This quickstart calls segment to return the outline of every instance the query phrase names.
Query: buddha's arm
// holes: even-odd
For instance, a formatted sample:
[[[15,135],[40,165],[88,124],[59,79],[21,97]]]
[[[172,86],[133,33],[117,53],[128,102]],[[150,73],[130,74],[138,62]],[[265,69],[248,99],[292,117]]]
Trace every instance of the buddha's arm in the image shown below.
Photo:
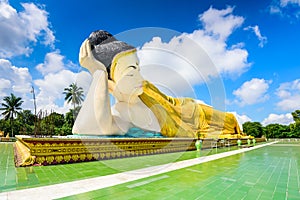
[[[127,131],[130,125],[128,122],[124,121],[116,116],[113,116],[111,111],[109,94],[108,90],[107,75],[104,71],[100,70],[96,70],[93,75],[93,80],[86,98],[78,115],[74,124],[72,132],[77,134],[98,135],[102,135],[121,134]]]

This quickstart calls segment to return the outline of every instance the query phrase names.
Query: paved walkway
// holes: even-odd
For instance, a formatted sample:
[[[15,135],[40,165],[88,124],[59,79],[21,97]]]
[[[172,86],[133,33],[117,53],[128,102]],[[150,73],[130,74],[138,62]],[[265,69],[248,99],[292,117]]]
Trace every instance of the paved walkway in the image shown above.
[[[83,193],[87,192],[101,189],[113,186],[120,184],[129,182],[148,177],[184,168],[203,163],[222,158],[241,153],[249,151],[269,145],[276,143],[277,142],[273,142],[255,146],[250,148],[245,148],[237,150],[216,154],[214,155],[201,157],[193,159],[176,162],[163,165],[156,166],[115,174],[93,178],[82,180],[69,182],[65,183],[33,188],[28,189],[11,191],[2,193],[0,193],[0,199],[39,199],[55,199]]]

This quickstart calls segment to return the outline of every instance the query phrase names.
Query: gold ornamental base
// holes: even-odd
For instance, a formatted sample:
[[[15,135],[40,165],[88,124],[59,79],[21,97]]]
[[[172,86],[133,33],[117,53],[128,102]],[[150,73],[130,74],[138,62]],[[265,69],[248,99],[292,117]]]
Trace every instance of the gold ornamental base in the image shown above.
[[[195,149],[193,139],[189,138],[185,138],[181,139],[177,138],[104,138],[90,139],[56,138],[27,138],[17,137],[17,141],[15,144],[15,160],[16,166],[45,165],[49,165],[69,163],[92,161],[138,156],[175,152],[193,150]]]
[[[91,139],[57,138],[26,138],[17,136],[17,140],[14,145],[15,155],[15,162],[16,166],[46,165],[50,165],[71,163],[82,162],[111,159],[158,154],[195,150],[195,139],[189,138],[101,138]],[[231,146],[236,145],[236,139],[231,139],[225,142],[226,144],[220,140],[218,141],[210,139],[204,139],[202,145],[202,149],[224,146]],[[246,144],[247,140],[242,139],[242,144]],[[255,142],[261,142],[258,138]]]

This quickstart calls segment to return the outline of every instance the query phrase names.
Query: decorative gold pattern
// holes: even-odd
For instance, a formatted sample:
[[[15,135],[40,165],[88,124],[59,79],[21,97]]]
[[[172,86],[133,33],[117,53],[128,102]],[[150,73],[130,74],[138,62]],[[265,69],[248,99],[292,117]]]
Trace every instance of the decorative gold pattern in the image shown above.
[[[43,156],[40,156],[36,157],[36,163],[37,163],[41,165],[45,162],[45,157]]]
[[[61,163],[62,159],[63,161],[63,156],[59,155],[57,156],[55,156],[55,160],[57,163]]]
[[[21,143],[29,149],[30,154],[26,155],[28,159],[22,162],[23,164],[17,166],[28,166],[33,164],[46,165],[65,163],[79,162],[109,159],[147,155],[183,151],[195,150],[195,140],[190,138],[116,138],[88,139],[39,138],[18,138],[18,143]],[[203,142],[203,148],[206,148],[206,143],[209,144],[211,140],[208,139]],[[231,145],[236,145],[236,139],[230,140]],[[247,140],[242,140],[243,144],[247,144]],[[260,139],[256,139],[257,142],[261,142]],[[27,162],[29,158],[30,162]]]
[[[46,161],[48,164],[52,164],[52,163],[54,160],[54,156],[46,156]]]
[[[69,155],[64,155],[64,160],[65,162],[69,162],[71,160],[71,156]]]
[[[16,166],[26,166],[34,164],[35,160],[35,157],[30,154],[30,148],[22,143],[21,141],[16,141],[14,145],[15,155],[15,162]]]

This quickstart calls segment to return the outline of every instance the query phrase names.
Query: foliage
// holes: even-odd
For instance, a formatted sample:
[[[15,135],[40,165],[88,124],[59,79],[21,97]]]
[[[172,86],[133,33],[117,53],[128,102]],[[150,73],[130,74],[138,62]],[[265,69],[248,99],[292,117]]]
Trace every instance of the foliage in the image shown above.
[[[2,105],[2,109],[1,107],[0,110],[3,110],[2,115],[3,115],[5,120],[10,120],[11,134],[12,138],[14,135],[14,130],[15,128],[14,123],[14,119],[21,109],[21,104],[22,106],[23,101],[21,97],[17,97],[13,94],[11,92],[11,95],[9,96],[4,97],[3,101],[5,102],[0,105]]]
[[[262,127],[261,123],[257,122],[245,122],[243,125],[243,132],[244,132],[248,135],[250,135],[256,137],[260,137],[262,136],[264,132],[263,131],[263,125]]]
[[[295,110],[295,111],[291,113],[295,122],[296,123],[300,123],[300,110]]]
[[[290,136],[292,138],[300,138],[300,124],[299,122],[295,122],[295,123],[289,125],[290,129],[289,137]]]
[[[47,116],[43,119],[45,120],[49,119],[53,125],[54,127],[58,127],[59,128],[63,126],[64,122],[64,116],[63,114],[59,114],[59,113],[54,112],[52,113],[48,116]]]
[[[6,134],[11,132],[11,128],[10,123],[8,120],[1,119],[0,122],[0,129],[2,132],[3,130],[5,134],[6,136]]]
[[[65,124],[60,128],[55,128],[55,134],[57,135],[64,136],[68,135],[72,135],[72,127],[71,127],[66,124]]]
[[[68,126],[72,127],[75,121],[73,113],[73,112],[72,108],[70,111],[65,114],[65,124],[69,125]]]
[[[290,131],[290,127],[286,125],[278,124],[271,124],[267,125],[264,129],[265,129],[265,136],[268,138],[286,138],[291,136]]]
[[[44,116],[39,120],[37,130],[38,128],[38,134],[41,134],[47,136],[57,135],[57,133],[56,129],[61,128],[65,122],[64,121],[64,116],[65,115],[54,112],[53,112],[48,115],[48,113],[46,112],[42,114],[46,116]]]
[[[84,96],[82,87],[78,87],[76,83],[71,83],[68,88],[65,88],[63,94],[65,94],[65,102],[66,100],[68,104],[70,101],[73,106],[74,115],[77,116],[78,113],[74,111],[76,111],[76,105],[79,106],[83,100]]]
[[[17,119],[20,123],[25,125],[26,124],[32,126],[34,126],[35,117],[30,110],[22,110],[22,111],[18,113],[17,118]]]

